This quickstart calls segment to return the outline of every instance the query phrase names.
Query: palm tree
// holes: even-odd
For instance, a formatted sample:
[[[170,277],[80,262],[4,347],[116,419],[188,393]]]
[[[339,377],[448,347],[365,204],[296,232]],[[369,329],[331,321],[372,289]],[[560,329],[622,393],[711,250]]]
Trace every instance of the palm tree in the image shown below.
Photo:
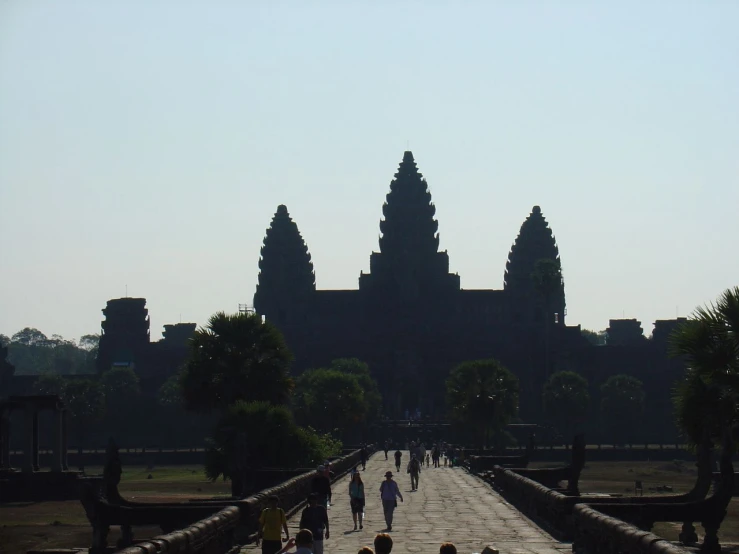
[[[739,286],[725,291],[716,302],[704,307],[697,308],[690,319],[672,334],[671,343],[673,355],[684,357],[687,367],[686,373],[682,381],[678,383],[673,396],[676,412],[677,422],[691,445],[698,446],[704,439],[721,448],[721,462],[722,486],[720,490],[728,504],[734,485],[734,475],[731,456],[735,448],[734,437],[739,426]],[[719,543],[713,535],[710,545],[708,539],[704,542],[703,550],[715,549]]]
[[[447,381],[447,404],[451,411],[453,418],[468,425],[474,429],[482,447],[486,446],[492,437],[500,446],[502,430],[518,412],[519,383],[516,377],[496,360],[490,359],[465,362],[454,368]]]
[[[288,373],[291,355],[281,334],[271,323],[264,321],[258,314],[226,314],[220,311],[210,318],[206,327],[198,329],[190,341],[190,355],[181,374],[181,385],[186,409],[200,412],[223,411],[237,401],[266,401],[274,405],[287,403],[294,384]]]

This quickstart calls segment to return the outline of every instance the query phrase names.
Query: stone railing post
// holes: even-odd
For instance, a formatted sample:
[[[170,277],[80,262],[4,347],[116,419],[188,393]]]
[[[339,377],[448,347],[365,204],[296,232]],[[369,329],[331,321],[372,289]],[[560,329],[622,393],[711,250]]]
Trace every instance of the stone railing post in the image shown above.
[[[8,469],[11,467],[10,460],[10,420],[9,415],[0,418],[0,469]]]
[[[40,471],[39,462],[39,416],[38,412],[35,408],[32,408],[33,413],[32,420],[32,461],[33,471]]]
[[[68,471],[68,413],[66,409],[61,411],[61,463],[62,471]]]
[[[24,437],[22,472],[34,472],[34,467],[34,453],[36,445],[34,419],[35,421],[35,412],[32,405],[26,405],[24,412],[24,422],[23,427]]]
[[[63,471],[62,455],[63,447],[62,410],[56,409],[53,414],[52,427],[52,447],[51,462],[50,466],[52,472],[59,472]]]

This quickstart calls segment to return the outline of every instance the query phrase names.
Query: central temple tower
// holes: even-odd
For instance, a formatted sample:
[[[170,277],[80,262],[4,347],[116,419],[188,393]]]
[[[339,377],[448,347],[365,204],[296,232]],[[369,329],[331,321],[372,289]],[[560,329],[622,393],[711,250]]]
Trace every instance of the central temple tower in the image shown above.
[[[360,290],[407,303],[432,295],[443,294],[460,289],[459,275],[449,274],[449,258],[447,252],[439,252],[438,220],[434,219],[435,209],[426,181],[418,170],[411,151],[406,151],[392,182],[383,207],[384,218],[380,223],[381,236],[379,240],[380,252],[372,252],[370,260],[370,274],[360,274],[359,286]]]

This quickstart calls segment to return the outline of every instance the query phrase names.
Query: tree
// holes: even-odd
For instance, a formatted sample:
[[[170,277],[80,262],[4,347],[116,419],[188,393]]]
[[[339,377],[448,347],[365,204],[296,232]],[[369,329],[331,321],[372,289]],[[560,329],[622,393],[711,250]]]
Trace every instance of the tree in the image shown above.
[[[294,404],[296,416],[301,423],[309,425],[323,432],[331,432],[341,436],[346,432],[366,421],[368,406],[364,393],[357,376],[332,369],[317,369],[304,372],[297,380],[295,389]]]
[[[561,430],[565,433],[567,444],[574,430],[574,426],[585,418],[588,412],[590,400],[587,381],[580,375],[571,371],[561,371],[552,374],[544,386],[543,393],[544,413]]]
[[[313,430],[297,427],[287,406],[271,404],[267,402],[250,402],[238,401],[226,409],[217,426],[206,457],[205,470],[207,477],[213,481],[221,477],[232,480],[232,493],[236,496],[242,496],[251,490],[254,470],[266,467],[298,467],[312,466],[341,451],[341,443],[324,436],[319,436]]]
[[[447,395],[447,405],[454,419],[472,428],[483,447],[493,438],[500,445],[503,429],[518,412],[519,384],[516,377],[495,359],[464,362],[453,369],[446,383]]]
[[[188,409],[207,413],[214,410],[222,410],[238,401],[265,401],[275,404],[285,404],[289,399],[294,384],[288,374],[291,357],[281,333],[271,323],[263,321],[260,315],[242,313],[230,315],[220,312],[211,317],[206,327],[197,330],[190,342],[190,356],[184,367],[181,379],[184,401]]]
[[[684,357],[687,367],[686,374],[676,387],[673,398],[676,410],[677,422],[691,445],[698,445],[704,437],[715,445],[722,447],[722,474],[728,466],[739,424],[739,318],[739,287],[725,290],[715,303],[696,309],[687,322],[680,326],[671,336],[671,354]]]
[[[373,421],[379,417],[382,409],[382,397],[377,382],[372,376],[368,365],[365,363],[355,358],[343,358],[333,360],[328,368],[356,376],[359,384],[364,393],[364,398],[367,405],[367,422]]]
[[[107,371],[100,377],[100,384],[105,397],[105,403],[107,407],[106,421],[109,432],[115,437],[127,435],[130,427],[139,423],[144,424],[138,408],[141,391],[138,377],[133,369],[126,367],[118,367]]]
[[[158,402],[161,406],[168,407],[179,407],[183,405],[183,401],[181,385],[181,379],[179,375],[172,375],[163,383],[158,392]]]
[[[66,384],[64,391],[64,401],[71,415],[70,427],[74,430],[77,440],[77,445],[80,450],[85,447],[90,428],[105,416],[106,408],[105,393],[100,383],[87,379],[71,379]]]
[[[638,427],[638,423],[643,415],[645,395],[642,382],[637,378],[622,374],[612,376],[600,387],[601,397],[601,416],[604,423],[614,441],[621,443],[633,438],[633,433]]]
[[[46,373],[40,375],[33,384],[33,393],[39,395],[57,395],[63,398],[65,390],[65,380],[61,375],[50,373]]]
[[[0,334],[0,347],[7,347],[7,346],[11,341],[11,339],[7,336],[3,334]]]
[[[11,342],[21,344],[27,346],[32,346],[42,344],[46,344],[49,339],[48,339],[46,335],[37,329],[27,327],[16,333],[11,337]]]
[[[581,329],[581,335],[589,341],[592,345],[597,346],[601,346],[606,344],[607,336],[607,332],[604,330],[596,332],[591,330],[585,329]]]

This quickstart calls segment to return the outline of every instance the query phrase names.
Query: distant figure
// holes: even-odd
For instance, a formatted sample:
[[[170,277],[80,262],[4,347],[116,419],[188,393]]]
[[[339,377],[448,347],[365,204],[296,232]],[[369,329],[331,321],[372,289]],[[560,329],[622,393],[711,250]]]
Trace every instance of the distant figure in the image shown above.
[[[426,456],[426,467],[428,468],[430,465],[430,455],[427,451]]]
[[[407,408],[405,411],[405,419],[408,420],[409,420],[409,411]]]
[[[308,497],[308,505],[302,512],[299,525],[300,529],[307,529],[311,531],[313,539],[313,554],[323,554],[324,548],[324,528],[325,530],[325,538],[329,539],[329,523],[326,508],[318,504],[318,495],[312,492]]]
[[[385,460],[388,460],[389,442],[387,439],[384,444],[384,448]]]
[[[284,530],[286,537],[286,541],[290,539],[285,513],[283,509],[279,508],[279,498],[276,496],[270,496],[268,500],[268,507],[263,510],[259,518],[259,529],[257,537],[257,546],[262,539],[262,554],[275,554],[280,551],[282,546],[281,537],[282,530]]]
[[[394,511],[397,506],[397,498],[400,498],[403,503],[403,497],[396,482],[392,479],[393,475],[391,471],[385,473],[386,480],[380,486],[381,499],[383,507],[384,515],[388,531],[392,530],[393,515]],[[380,552],[377,542],[375,540],[375,549]]]
[[[411,477],[411,481],[412,491],[417,490],[418,484],[421,468],[421,464],[418,458],[413,454],[409,463],[407,468],[407,472]]]
[[[386,533],[380,533],[375,537],[374,541],[374,545],[376,554],[390,554],[392,550],[393,544],[392,538]]]
[[[360,452],[360,456],[363,472],[366,468],[366,464],[368,457],[368,451],[366,447],[367,446],[363,446]]]
[[[363,529],[363,517],[365,501],[364,485],[361,478],[361,473],[355,473],[349,486],[350,505],[354,524],[354,530],[357,530],[357,522],[359,525],[359,529]]]
[[[395,461],[396,471],[400,471],[402,452],[399,450],[397,450],[394,455]]]
[[[331,487],[329,478],[325,475],[325,466],[318,466],[316,473],[311,482],[311,492],[317,494],[319,504],[320,504],[327,509],[328,505],[331,493]]]

